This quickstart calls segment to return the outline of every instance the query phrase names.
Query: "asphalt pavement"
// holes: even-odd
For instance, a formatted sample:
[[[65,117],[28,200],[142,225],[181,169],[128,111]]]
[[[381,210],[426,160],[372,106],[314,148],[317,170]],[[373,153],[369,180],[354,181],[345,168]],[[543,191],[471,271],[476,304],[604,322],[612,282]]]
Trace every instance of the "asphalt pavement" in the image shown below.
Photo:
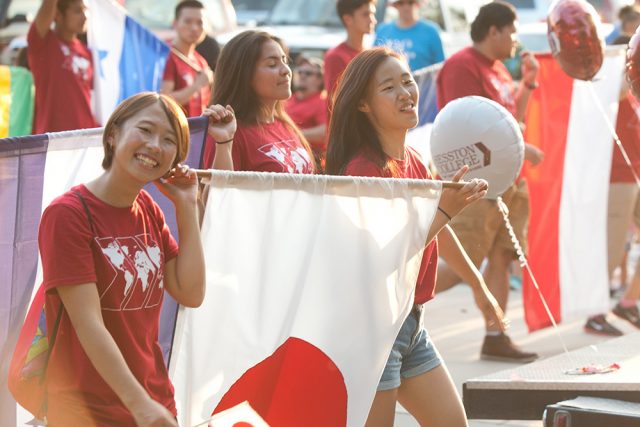
[[[435,299],[427,303],[425,314],[425,324],[443,358],[460,393],[462,393],[462,385],[467,379],[474,378],[516,367],[516,364],[480,360],[479,356],[484,332],[484,324],[480,313],[474,304],[471,291],[467,285],[461,284],[443,293],[437,294]],[[509,334],[515,342],[527,350],[536,351],[543,359],[563,352],[562,346],[557,334],[561,335],[567,347],[571,350],[600,343],[610,338],[588,334],[583,331],[584,319],[577,319],[559,324],[557,333],[551,327],[529,334],[525,325],[521,290],[511,291],[507,315],[511,322]],[[489,420],[470,420],[469,425],[475,427],[512,426],[524,427],[543,426],[541,421]],[[414,427],[419,425],[399,404],[397,408],[395,427]],[[627,334],[638,330],[631,325],[609,313],[608,320]]]

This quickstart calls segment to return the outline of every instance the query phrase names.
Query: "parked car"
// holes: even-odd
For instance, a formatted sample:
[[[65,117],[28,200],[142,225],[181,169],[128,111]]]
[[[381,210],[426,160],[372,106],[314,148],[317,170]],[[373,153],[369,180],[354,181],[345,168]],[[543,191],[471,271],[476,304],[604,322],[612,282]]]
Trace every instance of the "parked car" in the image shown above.
[[[325,51],[337,45],[346,39],[346,33],[337,14],[334,0],[277,0],[271,12],[266,19],[262,28],[282,38],[288,46],[293,58],[301,53],[312,56],[321,57]],[[428,0],[422,5],[421,16],[434,22],[444,31],[441,33],[446,54],[452,53],[470,42],[468,33],[470,19],[474,17],[483,0]],[[395,18],[397,11],[389,5],[387,0],[377,0],[376,17],[379,22],[386,22]],[[224,44],[247,27],[240,26],[236,31],[218,36],[219,43]],[[374,37],[369,37],[367,42],[372,43]]]
[[[264,24],[267,20],[270,13],[276,3],[276,0],[232,0],[233,5],[236,12],[236,17],[238,25],[248,27],[265,25]]]

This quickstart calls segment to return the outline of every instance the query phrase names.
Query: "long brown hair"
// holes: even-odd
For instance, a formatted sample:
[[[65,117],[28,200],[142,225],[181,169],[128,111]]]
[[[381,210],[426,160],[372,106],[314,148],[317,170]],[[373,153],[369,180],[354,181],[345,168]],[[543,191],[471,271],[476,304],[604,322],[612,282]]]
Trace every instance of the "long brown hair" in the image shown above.
[[[342,174],[349,161],[357,154],[361,153],[368,157],[382,169],[387,176],[398,176],[395,164],[386,154],[383,149],[378,136],[372,124],[364,112],[359,110],[360,103],[366,99],[375,70],[388,58],[392,57],[403,60],[399,54],[385,47],[380,47],[363,51],[350,62],[338,83],[332,101],[332,110],[329,128],[329,138],[326,161],[326,173],[333,175]]]
[[[267,32],[258,30],[249,30],[241,33],[230,40],[222,50],[216,68],[216,75],[212,90],[212,104],[228,105],[232,106],[239,124],[252,125],[260,125],[258,119],[260,111],[263,107],[257,94],[251,85],[257,64],[261,57],[263,45],[270,40],[279,44],[287,56],[289,51],[281,39]],[[275,118],[283,122],[297,136],[309,155],[310,160],[315,165],[314,156],[307,140],[284,109],[284,101],[278,100],[275,105]]]

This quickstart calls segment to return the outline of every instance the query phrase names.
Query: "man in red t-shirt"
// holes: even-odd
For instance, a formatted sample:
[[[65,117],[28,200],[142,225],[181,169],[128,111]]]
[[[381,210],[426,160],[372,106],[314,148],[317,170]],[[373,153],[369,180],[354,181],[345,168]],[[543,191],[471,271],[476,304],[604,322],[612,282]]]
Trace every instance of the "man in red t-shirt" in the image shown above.
[[[206,61],[196,50],[196,45],[205,38],[203,4],[197,0],[183,0],[175,8],[174,28],[176,32],[176,37],[173,41],[173,45],[164,72],[160,92],[168,95],[175,99],[182,107],[188,117],[193,117],[201,115],[204,108],[209,105],[213,73]]]
[[[87,16],[83,0],[43,0],[27,35],[29,64],[34,77],[35,91],[35,111],[33,129],[34,134],[97,127],[97,122],[92,112],[93,65],[90,51],[76,36],[85,31]],[[53,31],[50,25],[55,22]]]
[[[324,58],[324,73],[325,88],[330,95],[332,94],[339,77],[342,73],[350,61],[359,53],[364,50],[364,41],[365,35],[373,33],[377,21],[375,17],[376,9],[376,0],[338,0],[336,6],[338,14],[347,32],[347,39],[342,43],[326,52]]]
[[[300,129],[310,144],[316,158],[316,163],[320,164],[325,155],[326,149],[326,143],[325,134],[327,126],[327,95],[323,88],[323,65],[321,60],[299,56],[296,62],[293,78],[294,93],[285,105],[285,110]]]
[[[523,54],[522,79],[517,88],[502,61],[513,56],[515,51],[516,15],[515,8],[506,2],[495,1],[481,7],[471,26],[473,45],[458,52],[445,61],[437,80],[438,107],[442,108],[449,102],[457,98],[474,95],[481,96],[494,100],[511,112],[518,121],[522,123],[530,94],[537,86],[538,63],[532,55]],[[488,261],[484,274],[487,285],[505,313],[509,291],[509,267],[517,256],[495,200],[482,199],[456,216],[450,224],[470,258],[478,268],[486,257]],[[481,353],[483,359],[517,362],[528,362],[537,358],[537,354],[523,351],[513,344],[508,336],[500,331],[497,325],[488,324],[486,334]],[[509,218],[518,239],[525,251],[529,212],[528,191],[524,180],[520,179],[501,196],[509,209]],[[437,286],[439,292],[461,281],[448,266],[439,269]],[[538,148],[526,144],[524,157],[535,165],[542,160],[543,154]]]

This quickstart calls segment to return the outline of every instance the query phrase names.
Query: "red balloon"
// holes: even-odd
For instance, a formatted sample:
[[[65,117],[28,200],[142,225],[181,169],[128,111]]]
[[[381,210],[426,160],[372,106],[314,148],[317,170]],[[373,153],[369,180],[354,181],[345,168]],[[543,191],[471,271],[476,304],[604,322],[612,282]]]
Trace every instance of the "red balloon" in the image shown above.
[[[634,96],[638,99],[640,99],[640,50],[638,47],[640,44],[640,27],[631,38],[627,51],[626,78]]]
[[[582,80],[590,80],[595,76],[602,66],[604,54],[604,43],[598,33],[598,26],[600,19],[593,6],[583,0],[559,0],[552,7],[547,18],[548,28],[548,38],[552,53],[563,70],[571,77]]]

